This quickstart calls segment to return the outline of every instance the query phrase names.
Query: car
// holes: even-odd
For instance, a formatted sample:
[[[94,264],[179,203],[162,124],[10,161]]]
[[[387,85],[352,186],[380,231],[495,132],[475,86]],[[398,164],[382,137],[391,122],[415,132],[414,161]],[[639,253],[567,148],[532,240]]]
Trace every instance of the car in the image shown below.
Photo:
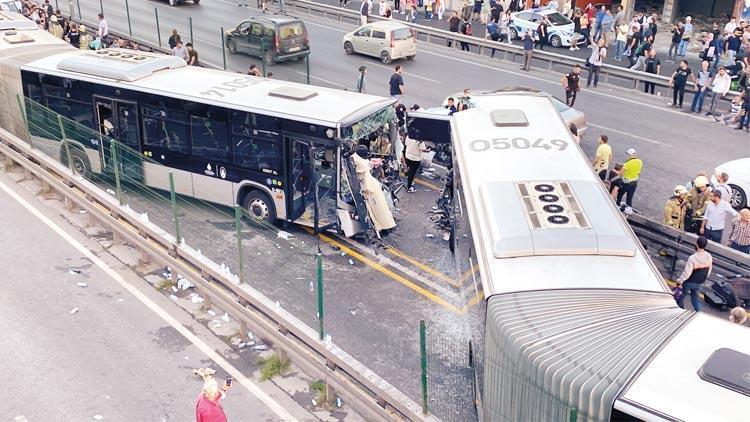
[[[272,65],[278,62],[298,59],[310,54],[309,35],[303,20],[290,17],[272,16],[262,16],[250,18],[241,22],[235,29],[226,32],[225,37],[226,47],[231,54],[244,53],[253,56],[262,58],[266,65]]]
[[[377,57],[385,64],[389,64],[393,60],[403,58],[411,61],[416,55],[416,38],[410,27],[396,21],[389,20],[375,22],[362,26],[343,36],[343,44],[346,54],[362,54]]]
[[[716,167],[715,173],[727,173],[729,176],[728,184],[732,190],[732,195],[729,201],[730,204],[736,211],[749,206],[748,199],[748,195],[750,195],[750,157],[730,161],[722,164]],[[715,184],[715,176],[712,180]]]
[[[168,0],[171,7],[172,6],[176,6],[176,5],[185,0]],[[200,4],[200,0],[192,0],[192,2],[196,5]]]
[[[522,34],[529,30],[535,33],[544,16],[549,20],[550,24],[548,31],[548,44],[556,48],[565,47],[570,47],[572,42],[574,23],[567,17],[556,10],[539,8],[541,9],[529,9],[511,14],[511,23],[509,26],[509,32],[511,39],[517,39]],[[577,43],[581,43],[585,41],[581,36]]]
[[[0,11],[7,11],[19,13],[22,13],[22,5],[21,1],[9,0],[0,0]]]

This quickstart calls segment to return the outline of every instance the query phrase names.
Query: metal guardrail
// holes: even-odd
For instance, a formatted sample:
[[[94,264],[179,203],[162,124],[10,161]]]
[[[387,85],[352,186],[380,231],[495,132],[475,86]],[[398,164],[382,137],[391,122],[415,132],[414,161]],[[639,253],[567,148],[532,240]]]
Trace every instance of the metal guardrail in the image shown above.
[[[71,173],[70,169],[30,146],[24,141],[0,127],[0,154],[4,156],[41,180],[45,188],[54,190],[63,197],[68,207],[76,206],[87,211],[95,220],[112,230],[116,242],[126,242],[139,248],[143,254],[166,266],[171,266],[174,278],[179,273],[189,278],[206,298],[232,314],[239,321],[272,341],[292,358],[303,371],[323,379],[359,410],[368,414],[370,418],[389,420],[438,421],[434,416],[423,414],[420,406],[338,347],[319,340],[318,333],[250,286],[237,284],[228,278],[220,266],[186,245],[180,244],[174,236],[152,223],[143,220],[139,214],[119,204],[116,199],[82,177]]]

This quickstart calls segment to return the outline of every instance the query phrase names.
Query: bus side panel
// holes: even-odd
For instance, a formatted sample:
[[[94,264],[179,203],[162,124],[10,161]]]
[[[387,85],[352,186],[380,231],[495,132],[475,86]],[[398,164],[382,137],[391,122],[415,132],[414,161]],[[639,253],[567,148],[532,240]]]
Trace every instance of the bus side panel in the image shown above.
[[[201,175],[197,173],[192,173],[193,195],[197,198],[216,203],[232,207],[235,203],[232,185],[222,178],[216,178],[216,176]],[[218,166],[214,171],[220,175],[226,173],[226,167],[222,166]]]
[[[173,174],[175,192],[182,195],[193,196],[193,191],[192,176],[190,172],[168,167],[164,165],[144,160],[143,164],[144,176],[144,180],[147,185],[154,188],[170,191],[169,180],[169,176],[170,170]]]

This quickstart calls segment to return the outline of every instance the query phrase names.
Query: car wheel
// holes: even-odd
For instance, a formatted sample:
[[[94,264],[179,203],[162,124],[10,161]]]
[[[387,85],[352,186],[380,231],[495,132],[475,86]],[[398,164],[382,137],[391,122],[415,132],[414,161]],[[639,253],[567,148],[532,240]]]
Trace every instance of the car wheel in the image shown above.
[[[270,66],[274,65],[275,61],[273,56],[273,52],[269,50],[270,51],[266,51],[263,57],[263,61],[265,65]]]
[[[347,42],[344,43],[344,49],[346,53],[346,54],[351,55],[355,53],[352,43],[347,41]]]
[[[562,47],[562,42],[561,38],[557,35],[553,35],[550,39],[550,45],[555,48],[559,48]]]
[[[511,40],[516,39],[519,37],[517,29],[514,27],[510,27],[509,32],[510,36],[509,34]]]
[[[380,56],[382,63],[386,64],[390,64],[392,60],[390,55],[387,51],[383,51]]]
[[[732,207],[737,210],[741,209],[748,205],[747,198],[747,193],[743,191],[743,189],[738,186],[733,184],[728,184],[732,191],[731,197],[729,202]]]
[[[411,56],[406,56],[406,59],[409,60],[413,60],[415,57],[415,55],[409,55]]]
[[[230,54],[236,54],[237,52],[236,45],[234,41],[232,40],[227,40],[227,48]]]
[[[246,194],[242,202],[242,206],[252,220],[259,222],[264,222],[272,224],[275,222],[276,218],[275,206],[268,195],[258,190],[253,190]]]

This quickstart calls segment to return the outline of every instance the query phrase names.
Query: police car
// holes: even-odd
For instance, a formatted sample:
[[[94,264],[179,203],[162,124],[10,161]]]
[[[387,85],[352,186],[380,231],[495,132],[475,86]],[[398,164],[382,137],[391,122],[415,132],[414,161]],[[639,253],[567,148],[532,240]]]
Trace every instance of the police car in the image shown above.
[[[511,14],[511,23],[509,27],[509,32],[511,39],[517,39],[529,29],[535,34],[538,27],[545,16],[549,22],[548,35],[548,44],[556,48],[563,47],[570,47],[572,42],[574,26],[574,23],[566,16],[554,9],[541,9],[529,9]],[[579,37],[578,43],[584,42],[583,38]]]

